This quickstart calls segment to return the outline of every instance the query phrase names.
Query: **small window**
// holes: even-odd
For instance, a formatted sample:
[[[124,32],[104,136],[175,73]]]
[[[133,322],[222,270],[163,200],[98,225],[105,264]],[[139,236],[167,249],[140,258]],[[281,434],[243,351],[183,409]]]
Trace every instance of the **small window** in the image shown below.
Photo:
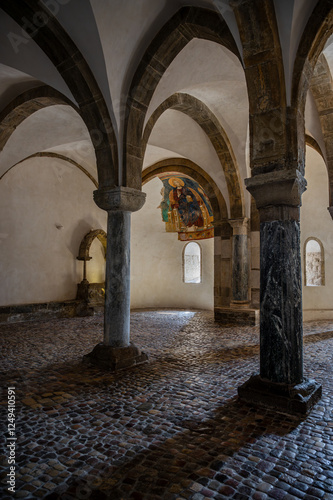
[[[313,238],[309,238],[305,244],[305,282],[306,286],[322,286],[325,284],[324,265],[324,250],[321,242],[317,239]]]
[[[201,249],[198,243],[190,242],[185,247],[183,255],[184,280],[185,283],[201,283]]]

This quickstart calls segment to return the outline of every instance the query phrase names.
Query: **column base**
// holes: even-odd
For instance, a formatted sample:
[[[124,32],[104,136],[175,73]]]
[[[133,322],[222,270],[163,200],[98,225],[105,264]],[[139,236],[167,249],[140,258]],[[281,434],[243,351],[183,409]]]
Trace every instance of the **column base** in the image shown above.
[[[126,369],[148,362],[148,356],[132,343],[126,347],[113,347],[101,343],[96,345],[91,353],[83,356],[83,362],[86,363],[92,364],[100,368],[109,370],[110,371],[116,371]]]
[[[240,307],[231,305],[230,307],[218,307],[214,308],[214,320],[224,325],[254,326],[259,325],[259,309],[256,309],[248,307]]]
[[[294,413],[307,414],[320,399],[322,395],[322,386],[313,379],[305,379],[301,384],[293,385],[274,383],[261,378],[260,375],[253,375],[251,378],[238,388],[238,394],[240,399],[246,402],[256,405],[263,406],[290,413]]]
[[[250,307],[250,301],[246,300],[247,301],[243,301],[231,300],[230,303],[230,307],[236,308],[249,309]]]

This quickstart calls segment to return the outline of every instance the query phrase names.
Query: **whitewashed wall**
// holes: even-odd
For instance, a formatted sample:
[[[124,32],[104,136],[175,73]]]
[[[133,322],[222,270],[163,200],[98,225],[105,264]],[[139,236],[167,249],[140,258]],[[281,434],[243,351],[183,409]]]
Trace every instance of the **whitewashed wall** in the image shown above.
[[[203,240],[199,242],[202,249],[202,284],[187,284],[183,283],[182,256],[185,243],[178,240],[177,233],[165,233],[165,225],[161,217],[161,210],[157,208],[160,204],[162,183],[159,179],[155,178],[143,186],[143,191],[147,193],[147,199],[143,208],[132,215],[131,262],[131,308],[164,307],[213,309],[213,277],[214,239]]]
[[[327,209],[329,205],[328,188],[328,179],[326,166],[322,158],[316,151],[309,147],[306,148],[306,163],[305,176],[308,184],[307,189],[302,197],[301,218],[301,241],[302,263],[303,301],[303,316],[305,320],[324,319],[333,319],[333,304],[332,300],[333,294],[333,221]],[[304,265],[304,244],[309,237],[314,237],[320,240],[323,244],[325,256],[325,286],[305,286]]]
[[[1,213],[0,226],[0,305],[8,305],[66,300],[75,298],[77,283],[82,280],[82,262],[76,260],[81,240],[91,229],[106,229],[106,213],[98,208],[93,200],[94,183],[75,166],[58,159],[44,158],[33,158],[18,165],[9,171],[0,182],[0,209]],[[91,263],[89,271],[96,274],[95,264]]]

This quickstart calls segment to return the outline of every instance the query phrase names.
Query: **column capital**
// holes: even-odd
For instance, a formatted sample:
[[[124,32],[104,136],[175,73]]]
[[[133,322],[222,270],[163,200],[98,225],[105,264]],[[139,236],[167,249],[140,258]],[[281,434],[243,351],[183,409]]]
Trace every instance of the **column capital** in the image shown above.
[[[258,209],[271,205],[285,205],[297,207],[301,206],[301,197],[306,188],[307,183],[301,172],[298,170],[293,169],[291,170],[280,170],[256,175],[250,178],[245,179],[245,184],[247,189],[255,199]]]
[[[259,174],[245,180],[245,184],[247,189],[255,199],[256,205],[259,211],[261,222],[275,220],[299,220],[300,214],[301,198],[303,193],[306,189],[307,183],[301,172],[295,168],[290,170],[279,170],[263,174]]]
[[[118,186],[110,189],[106,188],[101,188],[94,191],[94,200],[98,207],[107,211],[125,211],[134,212],[140,210],[143,206],[147,195],[141,191],[132,188],[120,186]]]
[[[233,235],[247,235],[248,229],[248,224],[249,218],[245,217],[241,218],[235,219],[229,219],[228,221],[231,226],[232,226],[233,231]]]

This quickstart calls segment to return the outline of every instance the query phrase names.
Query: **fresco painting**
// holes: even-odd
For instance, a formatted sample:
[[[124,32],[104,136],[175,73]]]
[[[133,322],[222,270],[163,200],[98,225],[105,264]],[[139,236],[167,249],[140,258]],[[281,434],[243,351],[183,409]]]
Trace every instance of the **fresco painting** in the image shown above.
[[[167,232],[177,232],[179,240],[184,241],[205,239],[214,237],[213,218],[213,212],[209,200],[202,187],[195,181],[191,178],[183,174],[173,172],[166,174],[161,174],[159,177],[163,184],[161,191],[162,200],[158,208],[161,208],[162,219],[165,223]]]

